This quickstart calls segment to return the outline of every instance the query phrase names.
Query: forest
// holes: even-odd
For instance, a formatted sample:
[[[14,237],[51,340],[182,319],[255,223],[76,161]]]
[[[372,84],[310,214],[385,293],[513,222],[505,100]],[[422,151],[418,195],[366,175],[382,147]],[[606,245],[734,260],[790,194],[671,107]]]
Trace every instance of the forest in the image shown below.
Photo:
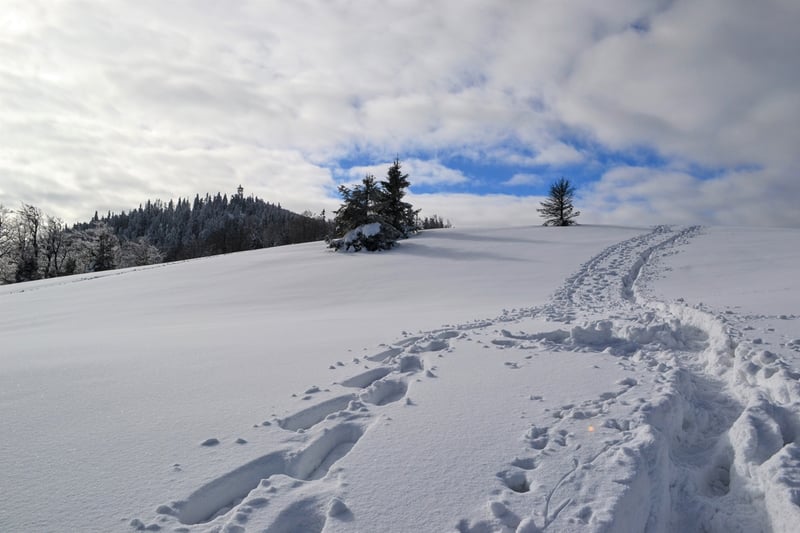
[[[67,226],[61,219],[49,215],[33,205],[23,204],[16,212],[0,206],[0,283],[12,283],[79,273],[109,270],[283,245],[323,240],[331,229],[323,213],[316,215],[309,212],[298,214],[252,196],[246,197],[240,192],[229,197],[220,193],[167,202],[149,201],[135,209],[101,216],[96,213],[90,221]]]

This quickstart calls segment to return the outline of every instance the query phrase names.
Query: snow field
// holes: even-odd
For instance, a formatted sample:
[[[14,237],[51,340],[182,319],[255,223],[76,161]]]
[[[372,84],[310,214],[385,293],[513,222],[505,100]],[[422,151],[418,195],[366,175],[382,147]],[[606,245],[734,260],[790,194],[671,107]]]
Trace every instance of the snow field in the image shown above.
[[[18,392],[1,394],[3,412],[28,414],[35,408],[35,378],[58,390],[57,374],[92,385],[77,396],[87,408],[105,394],[123,422],[138,418],[157,425],[143,442],[130,442],[126,428],[64,410],[69,422],[109,438],[118,453],[104,464],[126,474],[128,501],[108,500],[94,494],[94,513],[73,497],[57,515],[59,491],[51,487],[37,502],[50,502],[38,523],[44,530],[293,531],[457,531],[461,533],[567,531],[791,531],[800,516],[800,457],[798,445],[799,375],[791,358],[798,333],[784,302],[773,316],[760,292],[746,315],[731,307],[722,311],[665,291],[703,288],[702,280],[675,280],[702,238],[725,251],[713,229],[660,227],[647,231],[612,228],[570,228],[567,233],[538,228],[424,234],[387,255],[313,255],[310,248],[296,247],[281,253],[238,254],[219,262],[193,263],[117,277],[92,294],[100,279],[6,294],[29,306],[30,321],[0,314],[0,331],[11,332],[11,355],[0,358]],[[133,310],[97,320],[112,332],[98,337],[114,356],[109,362],[81,335],[58,330],[70,307],[52,296],[60,291],[100,308],[143,289],[136,277],[148,275],[160,307],[136,303]],[[131,320],[156,340],[162,357],[147,357],[110,342]],[[86,350],[86,356],[43,357],[23,342],[31,332],[63,334],[68,352]],[[160,405],[134,403],[113,393],[144,368]],[[34,521],[31,503],[9,490],[19,510],[0,513],[0,526],[23,529]],[[6,464],[12,480],[28,495],[46,485],[26,482],[13,462]],[[72,493],[93,478],[70,464]],[[55,311],[42,323],[33,310],[48,303]],[[139,450],[152,461],[127,462],[123,455]],[[282,282],[251,281],[266,268]],[[795,287],[778,264],[774,283]],[[47,457],[61,457],[53,437],[43,448]],[[331,276],[308,266],[315,261],[327,269],[349,266]],[[47,361],[25,381],[29,360]],[[96,440],[81,443],[103,461]],[[482,311],[494,305],[505,309],[494,318]],[[188,317],[172,316],[174,309],[193,309]],[[113,478],[100,484],[113,493]],[[196,386],[183,408],[179,400]],[[784,330],[762,325],[777,320]],[[240,276],[224,276],[234,266]],[[42,434],[60,435],[47,426]]]
[[[316,243],[95,275],[78,276],[0,287],[0,466],[4,473],[0,487],[0,531],[130,531],[134,518],[153,526],[154,510],[174,500],[183,499],[207,483],[273,451],[291,448],[285,441],[309,436],[279,429],[275,421],[314,404],[307,396],[322,398],[331,383],[343,381],[362,371],[361,359],[391,348],[378,346],[402,333],[472,320],[508,306],[544,300],[566,271],[574,270],[587,255],[641,229],[590,228],[560,236],[534,227],[500,230],[427,232],[386,254],[332,254]],[[304,394],[316,384],[320,393]],[[216,438],[217,446],[199,445]]]

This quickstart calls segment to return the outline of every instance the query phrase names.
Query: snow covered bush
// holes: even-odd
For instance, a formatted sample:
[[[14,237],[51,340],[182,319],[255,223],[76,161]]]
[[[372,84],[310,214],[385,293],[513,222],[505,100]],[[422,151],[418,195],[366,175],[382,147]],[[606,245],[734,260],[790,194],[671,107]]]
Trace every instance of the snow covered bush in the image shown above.
[[[376,222],[368,224],[362,225],[346,233],[343,237],[336,239],[332,239],[328,241],[329,247],[337,251],[343,250],[348,252],[352,248],[353,251],[360,251],[362,248],[368,251],[387,250],[393,247],[397,239],[401,237],[400,231],[389,225]]]

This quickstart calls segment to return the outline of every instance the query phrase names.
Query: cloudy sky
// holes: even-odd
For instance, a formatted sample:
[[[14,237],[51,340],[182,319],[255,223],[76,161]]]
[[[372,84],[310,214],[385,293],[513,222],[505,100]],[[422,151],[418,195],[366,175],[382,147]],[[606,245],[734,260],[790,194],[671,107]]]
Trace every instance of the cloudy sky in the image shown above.
[[[0,203],[14,210],[24,201],[71,222],[89,219],[94,212],[129,210],[148,199],[192,197],[197,193],[233,192],[241,182],[247,192],[297,211],[337,208],[336,185],[360,180],[367,171],[382,177],[390,161],[399,155],[412,182],[411,201],[426,214],[437,213],[459,225],[540,223],[535,210],[550,181],[564,175],[577,184],[581,222],[614,224],[691,223],[800,226],[800,3],[796,0],[298,0],[5,0],[0,11]]]

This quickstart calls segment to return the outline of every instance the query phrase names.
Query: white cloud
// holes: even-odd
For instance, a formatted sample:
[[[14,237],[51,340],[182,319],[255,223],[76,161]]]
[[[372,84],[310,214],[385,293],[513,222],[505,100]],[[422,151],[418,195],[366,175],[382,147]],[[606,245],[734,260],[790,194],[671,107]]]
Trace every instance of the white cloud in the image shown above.
[[[649,0],[485,2],[479,0],[326,2],[282,2],[187,0],[65,0],[10,0],[0,16],[0,203],[14,207],[24,200],[69,220],[84,219],[98,211],[128,209],[149,198],[233,190],[241,181],[247,190],[292,208],[317,210],[336,204],[333,169],[340,159],[362,154],[377,162],[416,152],[452,154],[525,167],[593,164],[596,153],[645,146],[669,159],[668,171],[643,171],[626,182],[608,172],[594,188],[618,202],[591,200],[599,219],[634,223],[643,215],[688,220],[770,222],[761,200],[767,186],[785,195],[797,193],[795,174],[800,165],[800,67],[796,52],[800,47],[800,4],[787,0]],[[467,190],[479,180],[440,164],[435,156],[432,161],[404,160],[414,183]],[[703,182],[689,172],[697,163],[721,169],[718,178]],[[784,224],[800,225],[800,213],[795,208],[774,217]],[[679,207],[667,208],[676,198],[673,187],[694,196]],[[514,214],[516,202],[483,198],[493,208],[503,205]],[[494,217],[485,210],[472,209],[473,216]],[[738,166],[761,169],[745,173],[732,171]],[[367,167],[352,170],[358,180]],[[372,172],[383,177],[385,164]]]
[[[562,143],[557,143],[546,147],[541,150],[534,159],[534,163],[540,165],[559,165],[574,164],[582,162],[585,158],[583,154],[573,147]]]
[[[619,148],[650,143],[665,154],[714,166],[756,164],[787,166],[797,162],[796,150],[791,149],[800,138],[800,67],[795,50],[800,49],[800,33],[796,31],[800,16],[800,4],[776,0],[754,3],[743,0],[704,0],[699,2],[680,0],[649,20],[650,31],[640,33],[632,29],[612,35],[583,51],[576,59],[574,69],[555,99],[555,106],[567,121],[588,128],[604,143]]]
[[[544,179],[540,176],[535,174],[519,173],[514,175],[508,180],[503,183],[504,185],[509,186],[521,186],[540,185],[544,183]]]
[[[412,190],[415,185],[448,185],[469,183],[469,179],[460,171],[448,167],[436,161],[413,159],[401,160],[401,171],[409,175]],[[392,161],[387,163],[365,166],[355,166],[346,170],[346,175],[351,178],[350,182],[360,181],[365,175],[372,174],[379,180],[384,179]]]

